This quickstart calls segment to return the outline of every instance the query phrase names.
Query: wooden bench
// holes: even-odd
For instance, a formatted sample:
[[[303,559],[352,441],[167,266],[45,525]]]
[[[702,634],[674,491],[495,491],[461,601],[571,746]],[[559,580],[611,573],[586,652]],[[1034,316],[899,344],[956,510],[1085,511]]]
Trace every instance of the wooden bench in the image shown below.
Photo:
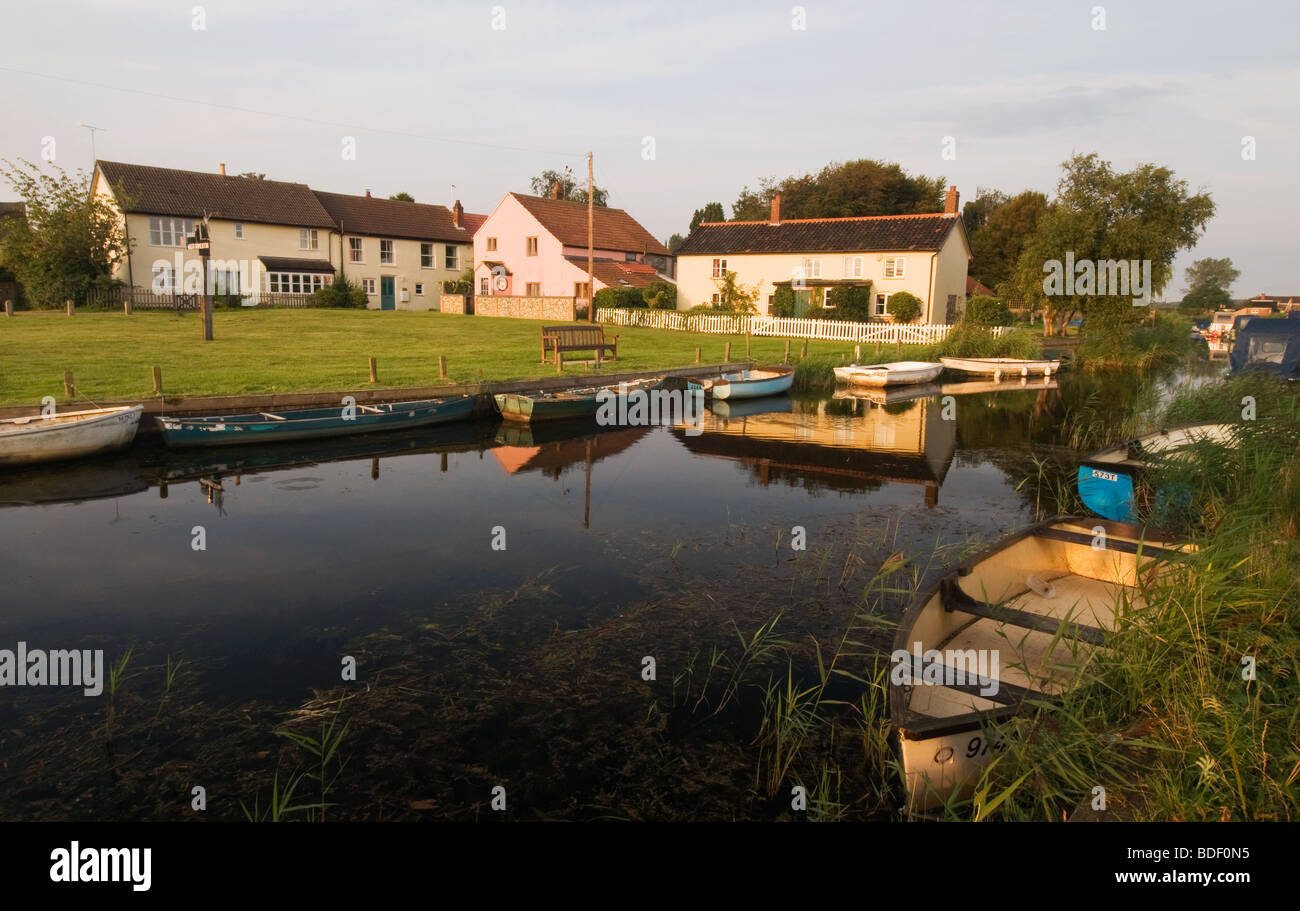
[[[594,351],[597,365],[601,364],[602,356],[606,351],[617,361],[617,336],[605,336],[603,327],[596,325],[579,326],[575,325],[561,325],[559,326],[542,326],[541,331],[541,351],[542,363],[551,362],[553,358],[558,370],[562,369],[564,352],[573,351]]]

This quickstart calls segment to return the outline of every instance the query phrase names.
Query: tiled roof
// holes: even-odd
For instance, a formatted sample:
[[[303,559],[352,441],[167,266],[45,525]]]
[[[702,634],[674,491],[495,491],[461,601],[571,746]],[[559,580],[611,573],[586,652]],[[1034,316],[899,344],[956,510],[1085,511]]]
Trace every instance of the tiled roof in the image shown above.
[[[451,210],[442,206],[362,196],[340,194],[316,191],[317,198],[344,233],[371,236],[472,244],[474,229],[468,226],[469,215],[465,216],[466,227],[458,228],[453,224]]]
[[[19,201],[17,202],[0,202],[0,218],[12,216],[21,217],[25,217],[25,203]]]
[[[938,251],[959,221],[956,216],[941,214],[783,220],[775,225],[766,221],[701,223],[676,250],[678,256],[757,253],[870,252]]]
[[[276,272],[325,273],[333,274],[337,271],[336,267],[326,260],[282,257],[258,256],[267,271]]]
[[[967,296],[979,295],[994,296],[994,292],[982,283],[973,277],[968,275],[966,282],[966,292]]]
[[[489,216],[485,214],[474,214],[466,212],[462,214],[462,220],[468,232],[472,235],[479,229]]]
[[[596,206],[593,212],[593,235],[595,248],[630,252],[669,255],[668,250],[624,210]],[[510,193],[520,204],[565,246],[585,247],[588,241],[587,224],[587,205],[583,203]]]
[[[594,278],[607,286],[627,286],[643,288],[658,280],[666,280],[652,267],[644,263],[636,262],[622,262],[615,260],[597,258],[593,260]],[[585,256],[566,256],[567,260],[585,272],[587,268],[587,260]]]
[[[306,184],[228,176],[215,173],[196,172],[99,160],[98,165],[125,212],[199,218],[205,215],[230,220],[307,227],[330,228],[333,221]]]

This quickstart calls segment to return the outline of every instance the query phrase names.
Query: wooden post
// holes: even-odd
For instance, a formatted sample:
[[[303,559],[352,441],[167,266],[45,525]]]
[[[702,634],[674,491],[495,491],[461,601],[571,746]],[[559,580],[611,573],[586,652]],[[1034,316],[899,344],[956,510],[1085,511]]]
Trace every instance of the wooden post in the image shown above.
[[[64,387],[65,397],[72,398],[75,392],[75,385],[72,371],[65,371],[64,376]]]
[[[124,315],[129,316],[133,314],[133,304],[130,293],[127,293],[123,299],[123,307]]]
[[[726,341],[724,349],[724,363],[730,363],[731,359],[731,341]]]
[[[881,351],[881,341],[878,339],[876,343],[876,348],[875,352],[878,356]]]
[[[379,476],[379,457],[372,457],[371,468],[371,476],[372,480],[378,480]]]
[[[163,390],[162,383],[162,374],[160,366],[155,365],[152,367],[153,389],[153,393],[157,395],[162,395]]]
[[[861,345],[855,345],[854,354],[854,364],[859,363],[861,359]]]
[[[557,375],[562,373],[563,354],[559,349],[557,339],[557,346],[554,357],[555,357],[556,371]]]
[[[377,370],[377,365],[376,358],[372,356],[368,358],[368,363],[371,383],[378,383]]]
[[[5,311],[7,317],[13,317],[13,301],[7,298],[4,303]]]
[[[69,317],[73,316],[74,312],[74,302],[70,299],[66,299],[66,313]]]
[[[745,337],[746,349],[746,360],[750,359],[751,347],[751,335],[747,332]]]
[[[588,203],[587,207],[588,237],[588,293],[589,297],[588,310],[588,323],[595,324],[594,277],[594,226],[593,164],[592,153],[588,152]],[[597,351],[597,362],[599,365],[599,351]]]
[[[701,347],[697,346],[695,350],[695,363],[701,363]]]
[[[785,342],[784,353],[782,363],[788,364],[790,360],[790,346],[791,344],[789,339],[786,339]]]
[[[446,380],[448,375],[447,372],[447,360],[446,356],[439,356],[439,364],[440,378]]]
[[[808,343],[808,339],[804,338],[802,343],[800,356],[800,360],[805,359],[807,355]]]

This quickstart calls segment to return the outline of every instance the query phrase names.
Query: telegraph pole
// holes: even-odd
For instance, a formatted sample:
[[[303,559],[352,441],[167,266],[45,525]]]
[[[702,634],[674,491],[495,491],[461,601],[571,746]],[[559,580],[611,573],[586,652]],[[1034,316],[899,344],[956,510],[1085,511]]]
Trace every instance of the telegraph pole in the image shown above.
[[[588,288],[589,297],[588,316],[588,323],[595,323],[594,276],[594,243],[593,234],[594,212],[593,175],[593,166],[592,153],[588,152]]]

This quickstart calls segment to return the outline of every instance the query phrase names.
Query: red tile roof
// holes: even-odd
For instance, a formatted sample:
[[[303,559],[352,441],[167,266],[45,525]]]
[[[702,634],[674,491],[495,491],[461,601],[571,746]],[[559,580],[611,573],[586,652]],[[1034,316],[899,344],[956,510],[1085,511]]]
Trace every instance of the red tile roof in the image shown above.
[[[783,220],[776,224],[764,221],[701,223],[678,248],[677,255],[772,253],[938,251],[959,221],[957,216],[937,213],[931,214]]]
[[[966,282],[966,292],[967,296],[978,295],[994,296],[994,292],[972,276],[968,276]]]
[[[596,206],[593,212],[593,229],[594,247],[601,249],[669,256],[669,251],[642,226],[623,210]],[[510,193],[548,231],[566,246],[585,247],[588,241],[587,228],[587,205],[583,203]]]
[[[472,235],[479,229],[489,216],[485,214],[474,214],[466,212],[462,215],[463,223],[467,231]]]
[[[459,243],[472,243],[474,229],[468,226],[469,219],[476,217],[466,213],[463,219],[467,226],[458,228],[453,224],[451,210],[442,206],[370,197],[315,191],[315,195],[339,228],[346,234]]]
[[[615,260],[596,258],[593,262],[593,271],[595,279],[607,286],[616,286],[646,287],[654,281],[667,281],[652,267],[642,262],[624,262]],[[588,269],[586,256],[571,255],[565,258],[584,272]]]

